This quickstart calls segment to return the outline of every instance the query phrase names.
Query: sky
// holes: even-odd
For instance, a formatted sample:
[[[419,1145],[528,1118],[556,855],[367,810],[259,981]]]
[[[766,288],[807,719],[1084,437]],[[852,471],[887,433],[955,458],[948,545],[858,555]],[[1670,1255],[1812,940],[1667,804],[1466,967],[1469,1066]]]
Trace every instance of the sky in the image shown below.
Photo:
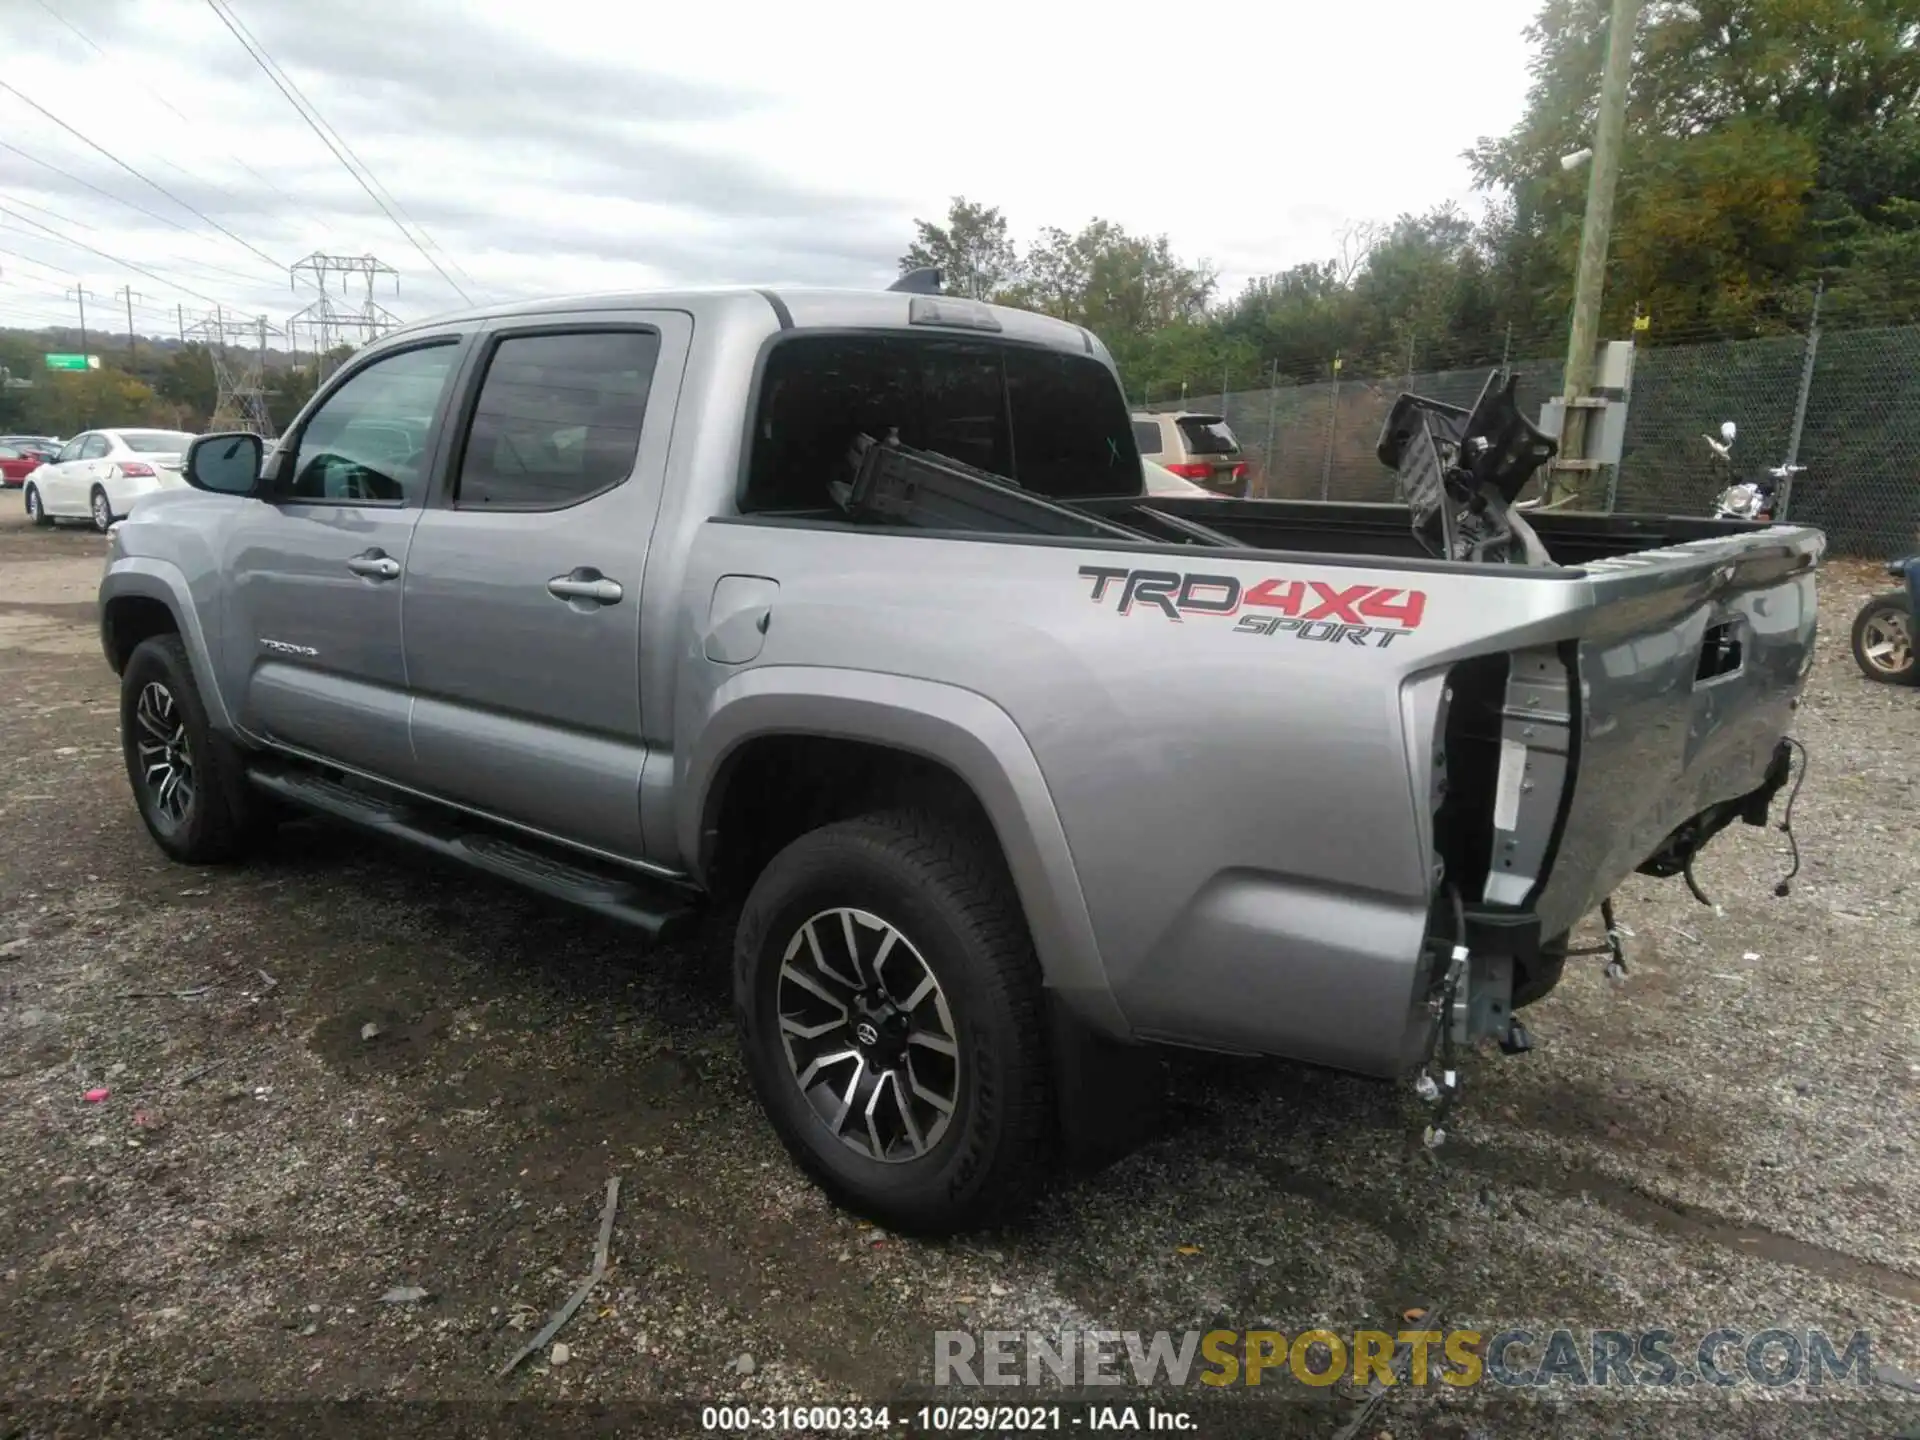
[[[1365,0],[1352,4],[1202,0],[1153,4],[988,0],[965,6],[710,0],[664,7],[605,0],[2,0],[0,37],[0,326],[74,322],[83,288],[92,328],[125,333],[128,298],[141,334],[173,334],[210,316],[283,326],[319,293],[289,269],[313,253],[377,258],[372,300],[403,320],[529,295],[725,284],[884,286],[920,217],[940,218],[954,195],[1001,207],[1022,244],[1045,225],[1074,230],[1097,217],[1170,240],[1177,255],[1214,266],[1228,296],[1251,277],[1334,254],[1346,226],[1449,203],[1479,206],[1462,151],[1518,120],[1527,86],[1525,29],[1538,0]],[[321,124],[318,132],[226,22],[230,17]],[[368,282],[333,275],[329,293],[363,305]]]

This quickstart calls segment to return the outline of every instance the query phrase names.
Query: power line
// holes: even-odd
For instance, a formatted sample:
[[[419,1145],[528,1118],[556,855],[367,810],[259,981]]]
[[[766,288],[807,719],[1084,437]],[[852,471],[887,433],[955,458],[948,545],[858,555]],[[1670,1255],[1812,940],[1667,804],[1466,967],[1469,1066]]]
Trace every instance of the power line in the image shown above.
[[[162,215],[123,197],[114,194],[59,166],[35,156],[6,141],[0,140],[0,148],[49,170],[113,202],[126,206],[163,224],[187,234],[197,236],[198,232],[170,217]]]
[[[87,233],[98,233],[98,227],[39,204],[27,201],[16,195],[11,197],[11,203],[23,206]],[[259,284],[258,278],[223,266],[202,262],[194,262],[189,266],[182,266],[207,276],[217,276],[254,286]],[[196,240],[204,238],[197,232],[177,225],[175,227]],[[0,146],[14,149],[0,141]]]
[[[284,269],[277,261],[186,201],[124,161],[47,110],[8,82],[0,79],[0,88],[5,90],[130,174],[194,215],[277,270]]]
[[[242,23],[216,0],[206,0],[208,6],[331,152],[387,217],[440,276],[468,305],[473,303],[470,295],[440,264],[369,182],[373,174],[368,167],[364,178],[341,150],[347,145],[343,137],[337,147],[329,134],[338,135],[289,77],[284,75]]]
[[[63,280],[73,278],[73,272],[65,270],[26,254],[12,250],[0,249],[0,256],[7,256],[19,261],[32,265],[58,276]]]
[[[103,59],[111,60],[111,56],[74,23],[54,9],[48,0],[37,0],[38,5],[51,17],[79,39]],[[225,157],[270,190],[290,206],[297,203],[269,179],[229,151]],[[197,128],[194,121],[178,109],[164,94],[150,88],[145,96],[156,101],[189,128]]]
[[[425,243],[425,250],[411,235],[407,236],[425,256],[427,248],[439,252],[468,284],[478,285],[469,272],[427,232],[426,228],[411,216],[396,196],[379,179],[346,139],[318,110],[295,82],[267,53],[264,46],[239,17],[232,12],[230,4],[225,4],[225,18],[230,19],[246,42],[250,42],[258,50],[259,54],[311,114],[312,118],[337,142],[348,158],[364,173],[366,180],[393,208],[400,218],[396,224],[402,220],[411,225]],[[453,281],[436,264],[435,268],[451,286]],[[464,298],[468,298],[465,291],[454,285]],[[431,256],[427,256],[429,263],[433,263]]]
[[[44,225],[0,204],[0,212],[44,232],[61,242],[89,252],[117,265],[211,304],[221,303],[161,274],[59,233]]]

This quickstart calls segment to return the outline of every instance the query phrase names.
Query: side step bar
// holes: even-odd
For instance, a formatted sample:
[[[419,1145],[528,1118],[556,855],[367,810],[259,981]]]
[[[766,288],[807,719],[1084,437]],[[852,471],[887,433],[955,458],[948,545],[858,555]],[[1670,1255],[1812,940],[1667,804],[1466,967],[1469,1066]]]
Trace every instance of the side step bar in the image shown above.
[[[317,773],[295,769],[255,767],[247,775],[255,787],[298,807],[403,840],[443,857],[636,928],[655,941],[671,942],[691,931],[700,913],[697,897],[666,882],[577,859],[481,827],[454,812],[356,787]]]

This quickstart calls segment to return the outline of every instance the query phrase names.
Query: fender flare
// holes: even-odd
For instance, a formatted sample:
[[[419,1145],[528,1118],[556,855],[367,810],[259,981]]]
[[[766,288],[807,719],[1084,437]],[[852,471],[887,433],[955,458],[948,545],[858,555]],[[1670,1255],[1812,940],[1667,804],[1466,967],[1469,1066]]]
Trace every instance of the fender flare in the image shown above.
[[[186,649],[192,672],[212,729],[229,736],[237,732],[220,688],[210,646],[182,571],[170,563],[149,557],[123,557],[113,561],[102,579],[98,594],[99,624],[103,651],[112,665],[111,611],[114,601],[137,597],[165,604]]]
[[[695,742],[675,762],[676,827],[681,855],[697,861],[710,801],[730,757],[748,742],[768,736],[801,734],[863,742],[916,755],[944,766],[966,783],[988,815],[1006,858],[1048,987],[1075,1015],[1099,1033],[1123,1039],[1131,1032],[1112,995],[1070,847],[1038,760],[1011,716],[977,692],[932,681],[830,667],[762,666],[731,677],[716,689],[693,727]]]

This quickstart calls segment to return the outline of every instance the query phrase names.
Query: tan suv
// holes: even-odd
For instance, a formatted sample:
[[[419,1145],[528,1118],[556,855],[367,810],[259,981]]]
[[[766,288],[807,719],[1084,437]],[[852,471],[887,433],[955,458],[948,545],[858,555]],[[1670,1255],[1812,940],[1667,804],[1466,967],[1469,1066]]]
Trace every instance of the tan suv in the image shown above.
[[[1137,446],[1143,459],[1154,461],[1176,475],[1195,482],[1217,494],[1245,498],[1249,489],[1248,470],[1237,439],[1222,415],[1201,412],[1135,413],[1131,417]]]

